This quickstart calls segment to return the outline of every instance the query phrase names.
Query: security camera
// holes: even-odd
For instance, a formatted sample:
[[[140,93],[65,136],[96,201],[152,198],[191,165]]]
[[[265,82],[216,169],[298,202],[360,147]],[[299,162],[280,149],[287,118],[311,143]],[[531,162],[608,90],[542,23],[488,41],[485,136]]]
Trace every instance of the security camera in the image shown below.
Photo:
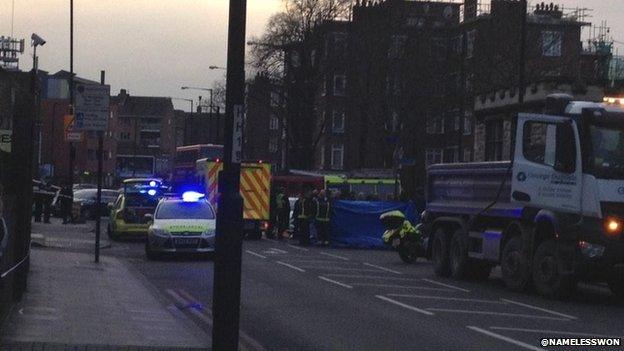
[[[46,44],[46,41],[35,33],[31,34],[32,46],[42,46]]]

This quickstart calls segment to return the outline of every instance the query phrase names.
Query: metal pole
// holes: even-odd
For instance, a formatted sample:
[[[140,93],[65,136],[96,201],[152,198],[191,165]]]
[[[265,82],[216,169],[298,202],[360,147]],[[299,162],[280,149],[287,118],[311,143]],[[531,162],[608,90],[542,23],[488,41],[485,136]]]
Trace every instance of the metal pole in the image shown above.
[[[99,263],[100,252],[101,220],[102,177],[103,173],[103,139],[104,131],[98,131],[98,142],[97,159],[98,163],[97,176],[97,187],[96,206],[95,229],[95,263]],[[104,85],[105,83],[105,71],[101,71],[101,84]]]
[[[527,0],[522,0],[521,7],[522,14],[521,15],[521,38],[520,42],[519,65],[519,104],[521,105],[525,102],[526,86],[526,59],[527,25],[527,15],[528,7]]]
[[[219,191],[221,195],[218,206],[216,236],[216,250],[214,267],[213,294],[213,350],[238,350],[239,335],[242,244],[242,220],[243,201],[239,193],[240,183],[240,166],[242,151],[242,134],[245,96],[245,37],[247,0],[230,0],[227,72],[226,115],[224,149],[224,169],[219,175]]]

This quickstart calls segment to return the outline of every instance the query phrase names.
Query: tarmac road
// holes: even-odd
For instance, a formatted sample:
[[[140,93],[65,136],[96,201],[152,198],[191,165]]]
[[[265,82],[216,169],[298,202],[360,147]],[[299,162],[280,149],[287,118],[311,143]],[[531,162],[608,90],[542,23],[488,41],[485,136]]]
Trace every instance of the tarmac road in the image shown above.
[[[624,346],[616,347],[541,347],[541,338],[573,338],[624,337],[622,322],[624,303],[616,300],[605,286],[584,286],[568,301],[547,300],[534,294],[515,293],[505,290],[496,270],[487,282],[478,283],[439,278],[433,275],[431,266],[426,260],[410,265],[403,264],[395,252],[334,249],[312,247],[303,248],[284,242],[264,240],[245,242],[243,256],[241,323],[243,343],[250,349],[283,350],[581,350],[623,350]],[[178,258],[155,261],[145,260],[142,241],[112,242],[110,248],[102,249],[102,254],[120,257],[144,276],[145,280],[201,327],[209,330],[211,323],[210,307],[212,299],[212,261],[199,258]]]

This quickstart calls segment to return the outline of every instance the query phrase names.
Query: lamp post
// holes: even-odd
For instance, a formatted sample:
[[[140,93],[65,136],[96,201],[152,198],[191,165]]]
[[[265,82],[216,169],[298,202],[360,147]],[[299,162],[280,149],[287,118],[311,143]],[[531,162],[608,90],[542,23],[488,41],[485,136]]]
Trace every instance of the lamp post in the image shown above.
[[[220,70],[227,71],[227,68],[225,67],[218,66],[212,65],[208,67],[210,68],[208,69],[213,70]]]

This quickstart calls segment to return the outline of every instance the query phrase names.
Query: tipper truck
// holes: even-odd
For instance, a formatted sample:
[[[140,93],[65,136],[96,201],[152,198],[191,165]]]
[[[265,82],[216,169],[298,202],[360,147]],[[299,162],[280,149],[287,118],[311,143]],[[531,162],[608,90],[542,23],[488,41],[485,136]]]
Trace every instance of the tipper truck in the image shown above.
[[[572,292],[579,281],[605,281],[619,298],[624,297],[624,110],[616,105],[577,101],[566,95],[556,95],[547,97],[547,107],[543,114],[520,113],[517,118],[515,138],[512,149],[512,162],[497,162],[433,165],[428,168],[426,209],[422,216],[428,243],[428,252],[436,274],[461,279],[487,279],[493,267],[500,265],[504,282],[512,290],[525,290],[532,285],[539,294],[554,298],[564,298]]]

